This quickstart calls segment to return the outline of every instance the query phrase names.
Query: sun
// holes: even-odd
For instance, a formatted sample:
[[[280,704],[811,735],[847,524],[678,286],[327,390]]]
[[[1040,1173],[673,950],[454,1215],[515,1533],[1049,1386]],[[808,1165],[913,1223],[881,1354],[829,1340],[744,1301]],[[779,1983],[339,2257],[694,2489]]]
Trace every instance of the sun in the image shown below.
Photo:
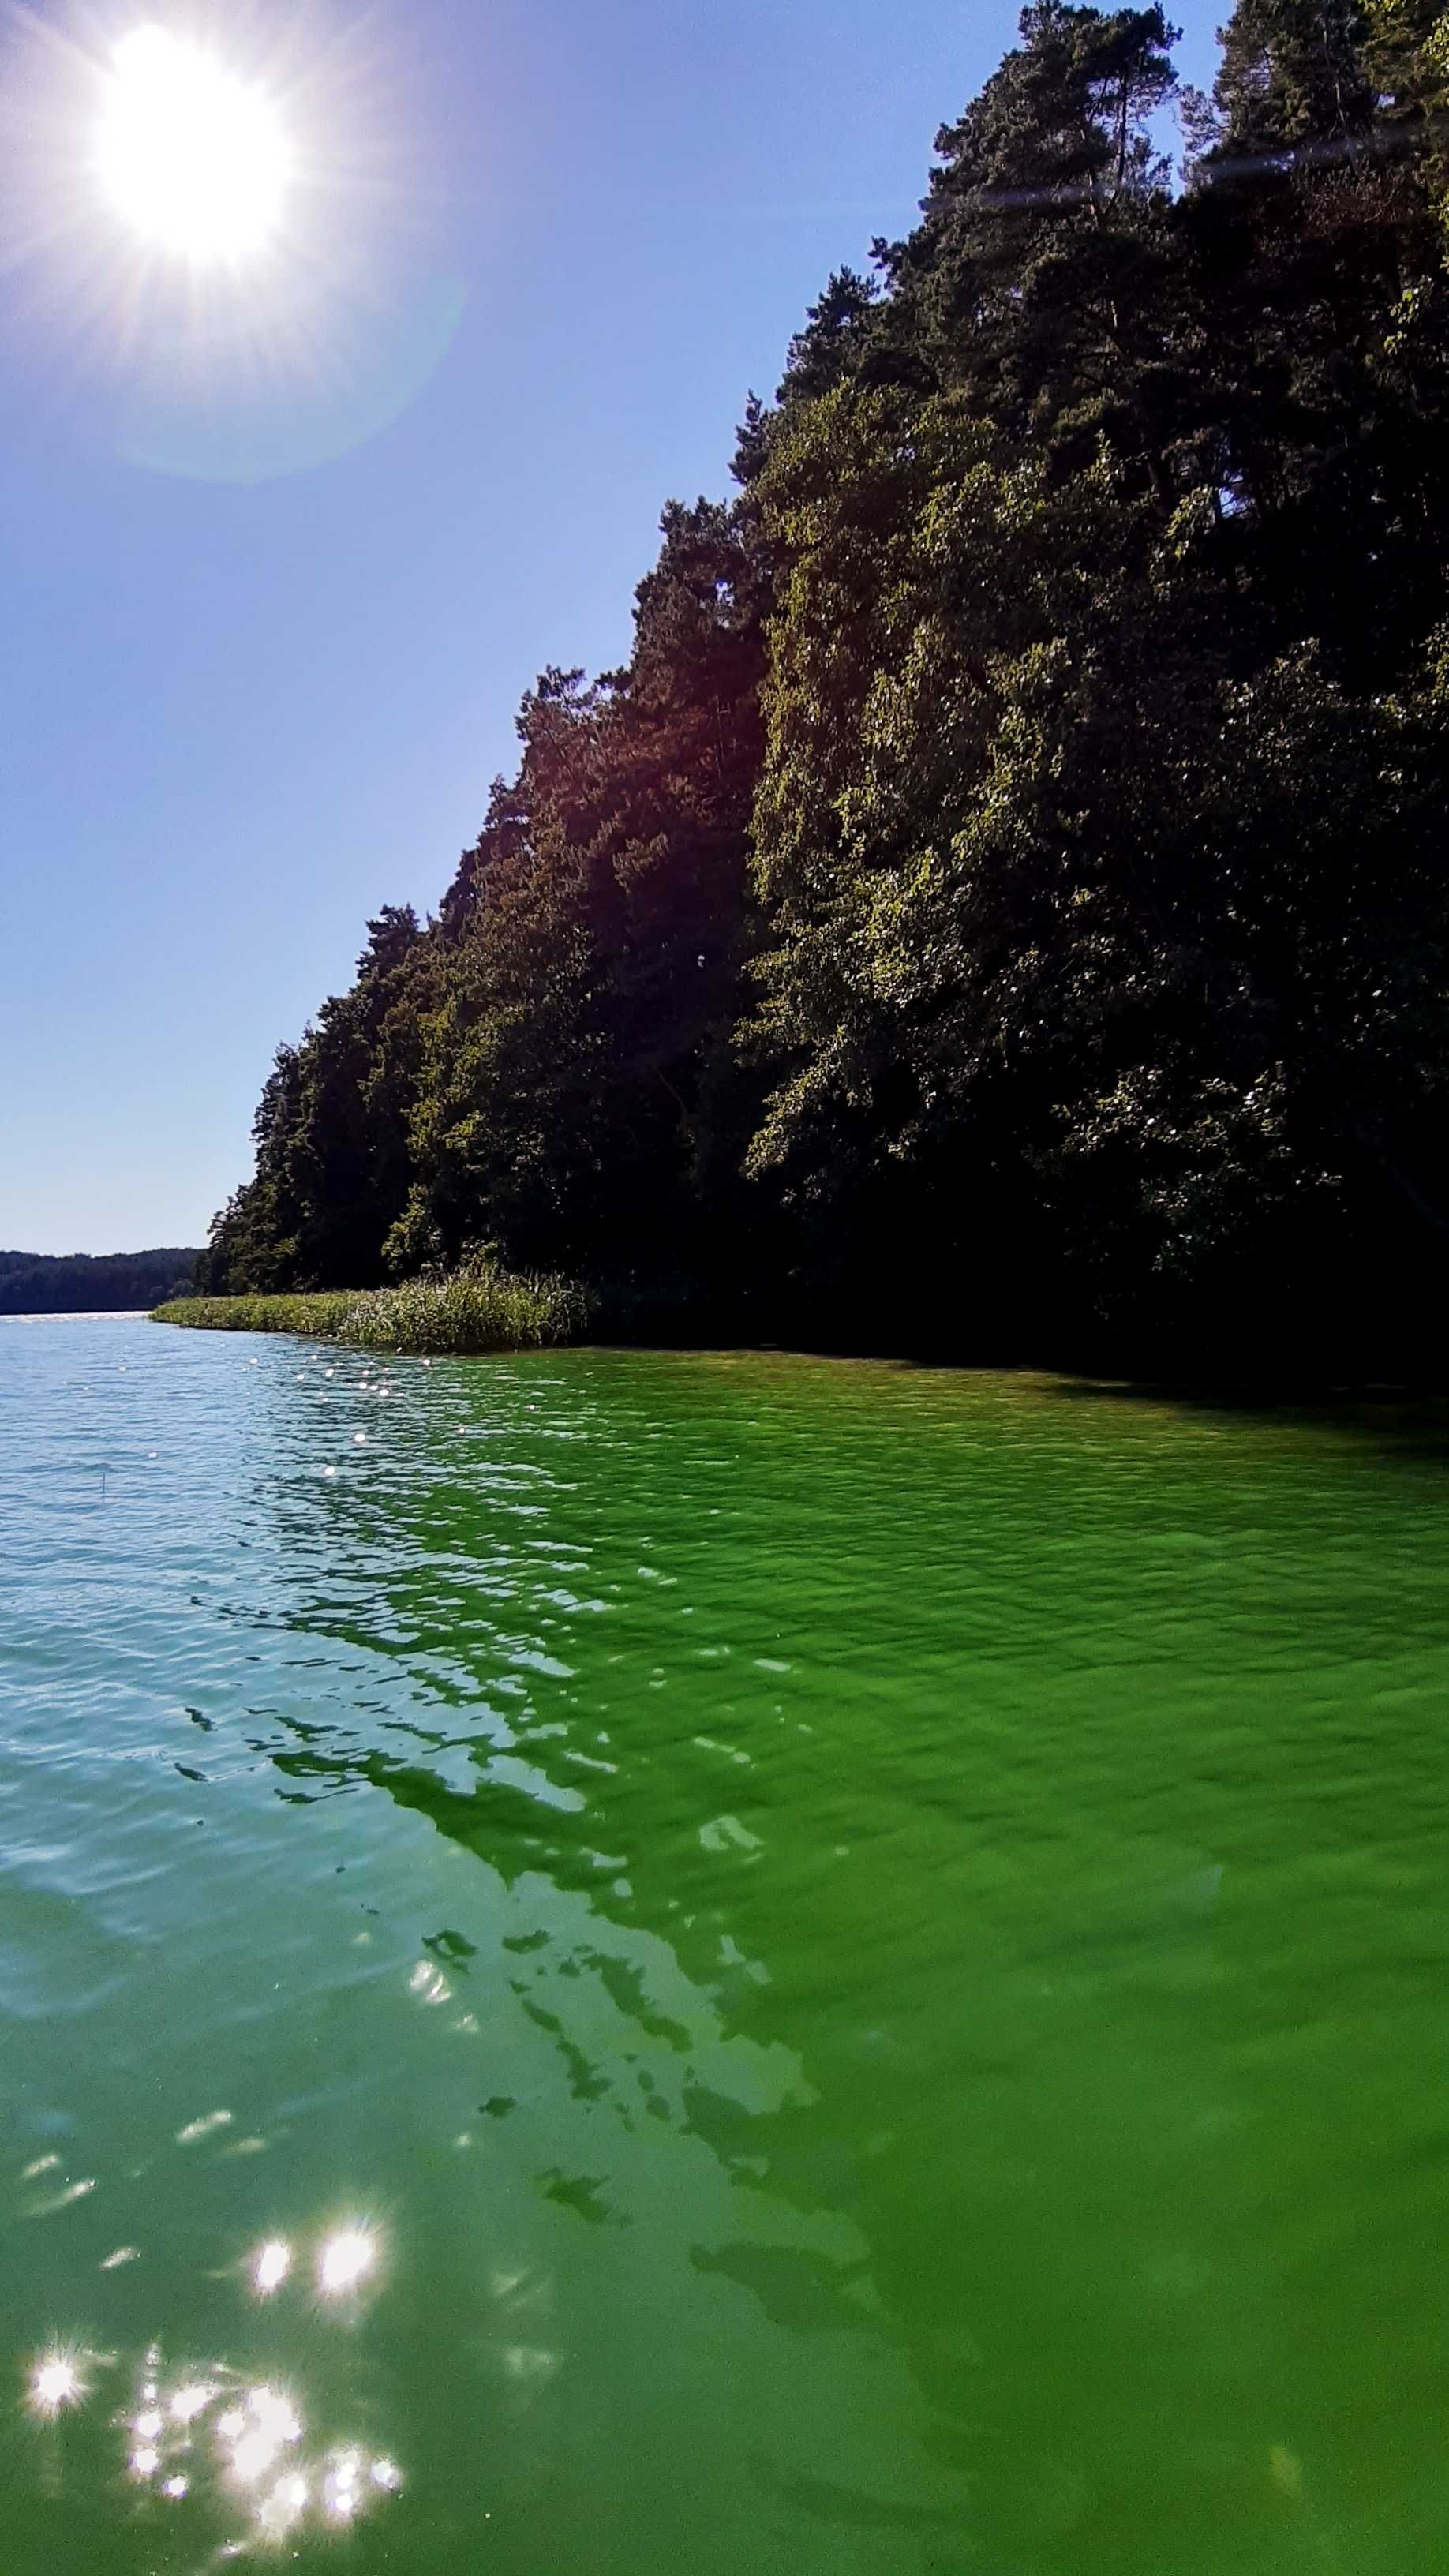
[[[237,263],[265,248],[280,229],[294,162],[282,121],[266,95],[211,54],[158,25],[135,27],[116,47],[106,79],[95,165],[103,189],[114,209],[143,243],[156,252],[195,265]]]

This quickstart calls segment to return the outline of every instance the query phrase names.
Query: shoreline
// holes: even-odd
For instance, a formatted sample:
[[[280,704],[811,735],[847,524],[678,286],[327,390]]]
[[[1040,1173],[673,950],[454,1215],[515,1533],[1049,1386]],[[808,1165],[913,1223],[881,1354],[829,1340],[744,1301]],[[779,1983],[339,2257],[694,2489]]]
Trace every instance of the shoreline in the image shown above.
[[[676,1338],[590,1330],[589,1302],[583,1292],[565,1289],[569,1310],[514,1309],[515,1330],[509,1332],[507,1311],[478,1296],[478,1283],[469,1282],[473,1294],[464,1329],[457,1325],[456,1282],[357,1292],[329,1291],[172,1300],[146,1314],[146,1319],[183,1329],[286,1334],[335,1346],[439,1358],[503,1356],[542,1350],[645,1352],[681,1358],[777,1358],[1049,1381],[1072,1390],[1080,1399],[1197,1404],[1226,1410],[1319,1409],[1412,1409],[1431,1419],[1442,1409],[1449,1431],[1449,1385],[1394,1376],[1361,1377],[1324,1370],[1247,1372],[1145,1364],[1136,1369],[1104,1356],[946,1352],[933,1346],[877,1345],[848,1340],[704,1335]],[[513,1280],[508,1287],[532,1297],[537,1283]]]

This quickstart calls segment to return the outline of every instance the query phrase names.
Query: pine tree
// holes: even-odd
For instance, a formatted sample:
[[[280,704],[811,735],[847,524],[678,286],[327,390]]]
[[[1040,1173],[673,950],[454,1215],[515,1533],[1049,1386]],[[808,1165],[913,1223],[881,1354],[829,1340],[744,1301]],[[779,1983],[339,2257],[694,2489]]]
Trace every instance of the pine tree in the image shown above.
[[[1366,21],[1355,0],[1239,0],[1222,35],[1222,60],[1214,90],[1219,154],[1228,162],[1314,150],[1347,149],[1368,133],[1376,109],[1376,94],[1365,57]]]

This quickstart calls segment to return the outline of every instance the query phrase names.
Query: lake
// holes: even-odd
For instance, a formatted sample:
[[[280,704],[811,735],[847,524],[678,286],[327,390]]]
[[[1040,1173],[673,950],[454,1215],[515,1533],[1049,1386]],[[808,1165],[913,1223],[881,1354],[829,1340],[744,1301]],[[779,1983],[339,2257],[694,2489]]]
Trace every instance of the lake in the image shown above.
[[[1154,1400],[1050,1382],[760,1355],[570,1352],[424,1366],[276,1339],[177,1333],[133,1317],[0,1322],[0,2471],[6,2576],[123,2576],[273,2562],[430,2576],[1254,2576],[1430,2576],[1449,2550],[1444,2244],[1449,2226],[1449,1463],[1435,1430],[1371,1407],[1337,1419]]]

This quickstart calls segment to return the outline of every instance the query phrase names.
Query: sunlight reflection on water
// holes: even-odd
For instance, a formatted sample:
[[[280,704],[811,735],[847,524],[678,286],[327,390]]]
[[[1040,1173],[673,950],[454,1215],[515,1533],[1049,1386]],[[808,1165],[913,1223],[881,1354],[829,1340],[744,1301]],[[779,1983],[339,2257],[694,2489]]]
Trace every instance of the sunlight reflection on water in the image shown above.
[[[232,2522],[240,2512],[245,2526],[220,2544],[223,2559],[298,2536],[304,2526],[337,2530],[401,2491],[404,2474],[394,2458],[357,2438],[314,2423],[292,2369],[283,2377],[262,2377],[219,2358],[168,2372],[161,2342],[155,2338],[132,2365],[133,2401],[110,2418],[126,2483],[172,2505],[186,2503]],[[123,2356],[56,2340],[27,2365],[24,2411],[39,2425],[83,2412]],[[348,2315],[347,2304],[381,2262],[382,2240],[375,2227],[351,2223],[329,2229],[318,2238],[314,2275],[317,2298]],[[270,2299],[295,2271],[293,2245],[276,2236],[263,2243],[245,2267],[249,2286],[258,2299]]]
[[[1243,2576],[1439,2576],[1439,2456],[1441,2326],[1425,2248],[1443,2107],[1448,1486],[1436,1457],[1387,1459],[1330,1427],[1202,1418],[1061,1391],[804,1363],[599,1354],[390,1368],[384,1406],[372,1359],[315,1354],[108,1323],[0,1332],[0,1587],[18,1575],[0,1740],[0,2100],[18,2118],[0,2192],[14,2384],[0,2435],[0,2576],[199,2576],[223,2551],[278,2572],[356,2526],[356,2562],[447,2576],[629,2567],[640,2576]],[[1347,2490],[1418,2518],[1364,2539]]]
[[[251,2381],[221,2360],[167,2383],[160,2344],[152,2342],[135,2368],[135,2402],[114,2419],[129,2481],[176,2505],[188,2500],[246,2516],[246,2528],[223,2545],[224,2556],[291,2535],[308,2519],[334,2527],[351,2521],[402,2489],[403,2473],[391,2456],[310,2428],[301,2397],[289,2386]],[[45,2421],[82,2408],[97,2392],[98,2374],[118,2358],[55,2346],[37,2359],[30,2369],[26,2402],[31,2416]]]

